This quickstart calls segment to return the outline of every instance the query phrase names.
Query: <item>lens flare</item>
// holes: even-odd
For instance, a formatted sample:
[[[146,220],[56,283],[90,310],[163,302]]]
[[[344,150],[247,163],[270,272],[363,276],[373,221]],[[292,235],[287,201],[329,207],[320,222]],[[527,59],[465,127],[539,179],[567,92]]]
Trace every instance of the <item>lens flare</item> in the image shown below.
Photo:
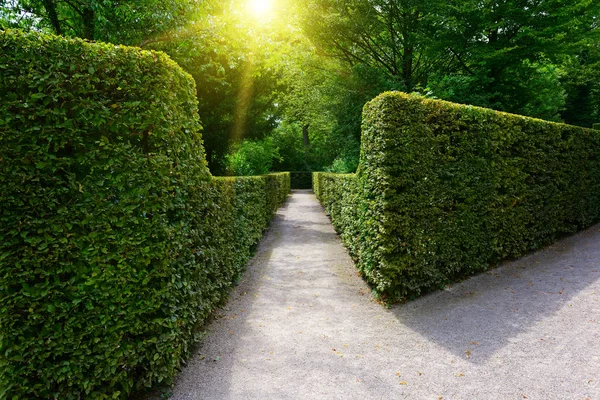
[[[272,13],[274,4],[274,0],[250,0],[247,4],[248,9],[254,16],[259,17],[266,17]]]

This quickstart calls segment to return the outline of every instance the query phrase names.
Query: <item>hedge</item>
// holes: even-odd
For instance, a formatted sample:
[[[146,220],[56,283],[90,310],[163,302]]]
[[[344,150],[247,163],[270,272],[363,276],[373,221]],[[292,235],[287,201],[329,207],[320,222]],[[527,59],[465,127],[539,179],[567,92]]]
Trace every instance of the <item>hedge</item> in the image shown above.
[[[207,168],[201,140],[194,81],[163,53],[8,30],[0,32],[0,240],[0,398],[37,398],[80,399],[126,398],[128,393],[172,378],[198,336],[198,329],[238,276],[274,212],[289,192],[289,173],[239,178],[212,178]]]
[[[599,130],[600,130],[600,123],[595,123],[592,125],[592,129]]]
[[[405,298],[440,288],[449,282],[483,270],[504,259],[517,257],[552,242],[563,235],[591,225],[600,218],[600,132],[582,128],[394,92],[379,95],[364,107],[360,166],[356,176],[317,173],[314,177],[315,192],[328,211],[363,274],[379,293],[391,299]]]
[[[308,171],[290,171],[291,185],[291,189],[312,189],[312,172]]]

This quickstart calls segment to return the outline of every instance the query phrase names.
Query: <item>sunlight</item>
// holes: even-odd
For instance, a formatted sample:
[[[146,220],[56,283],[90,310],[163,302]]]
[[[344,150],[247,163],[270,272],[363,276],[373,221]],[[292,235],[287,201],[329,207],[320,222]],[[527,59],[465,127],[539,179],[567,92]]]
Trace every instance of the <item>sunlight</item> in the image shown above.
[[[267,17],[273,12],[274,0],[248,0],[247,7],[254,16],[259,17]]]

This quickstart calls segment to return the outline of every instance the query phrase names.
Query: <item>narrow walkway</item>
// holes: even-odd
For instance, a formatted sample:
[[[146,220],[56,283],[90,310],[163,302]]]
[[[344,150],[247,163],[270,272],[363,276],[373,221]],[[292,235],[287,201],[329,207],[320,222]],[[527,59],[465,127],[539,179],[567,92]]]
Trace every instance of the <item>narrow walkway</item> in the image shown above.
[[[374,301],[367,285],[362,281],[317,200],[310,191],[293,191],[291,198],[279,212],[239,285],[232,292],[228,303],[209,327],[206,339],[176,382],[172,399],[387,399],[600,399],[600,225],[562,241],[544,250],[410,303],[387,309]]]

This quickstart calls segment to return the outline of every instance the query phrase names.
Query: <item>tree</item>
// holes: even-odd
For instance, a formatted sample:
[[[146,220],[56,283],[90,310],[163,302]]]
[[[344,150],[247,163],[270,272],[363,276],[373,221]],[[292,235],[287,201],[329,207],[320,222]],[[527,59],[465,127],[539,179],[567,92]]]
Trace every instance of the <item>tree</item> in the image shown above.
[[[270,137],[263,140],[244,140],[234,146],[233,151],[225,156],[227,174],[235,176],[260,175],[270,172],[274,161],[281,159],[277,148]]]
[[[203,125],[203,138],[210,169],[215,174],[227,174],[225,156],[229,153],[233,154],[244,139],[261,140],[276,127],[281,114],[276,104],[276,94],[280,91],[279,70],[271,58],[276,46],[270,32],[261,29],[246,18],[235,6],[234,1],[203,5],[199,16],[191,23],[171,32],[166,36],[145,43],[145,48],[164,51],[194,77],[196,83],[200,117]]]
[[[109,42],[119,44],[140,45],[149,38],[158,36],[186,23],[195,17],[198,4],[198,0],[143,0],[129,1],[107,0],[9,0],[2,9],[5,16],[3,25],[14,27],[31,28],[33,24],[38,29],[47,29],[59,35]]]
[[[567,95],[565,108],[561,114],[565,122],[572,124],[590,127],[600,120],[600,41],[597,18],[591,32],[592,34],[578,44],[578,49],[576,53],[565,56],[561,65],[563,71],[561,79]]]
[[[438,88],[439,95],[444,98],[443,81],[457,81],[466,86],[460,91],[468,93],[466,102],[512,112],[546,118],[557,113],[562,106],[558,101],[553,110],[536,107],[532,104],[561,96],[562,90],[554,67],[546,67],[542,65],[557,64],[564,55],[573,52],[579,42],[590,35],[600,6],[598,2],[583,0],[567,2],[559,0],[456,0],[444,9],[445,19],[437,46],[438,51],[445,51],[452,57],[447,72],[440,72],[430,85]],[[541,81],[548,90],[540,92],[538,85]]]
[[[373,68],[387,78],[389,89],[399,89],[410,92],[418,85],[425,81],[428,72],[442,61],[431,56],[428,51],[431,34],[437,29],[434,18],[439,17],[432,12],[443,5],[443,1],[435,0],[311,0],[303,15],[303,27],[307,35],[319,49],[328,54],[333,55],[353,66],[359,64]]]

